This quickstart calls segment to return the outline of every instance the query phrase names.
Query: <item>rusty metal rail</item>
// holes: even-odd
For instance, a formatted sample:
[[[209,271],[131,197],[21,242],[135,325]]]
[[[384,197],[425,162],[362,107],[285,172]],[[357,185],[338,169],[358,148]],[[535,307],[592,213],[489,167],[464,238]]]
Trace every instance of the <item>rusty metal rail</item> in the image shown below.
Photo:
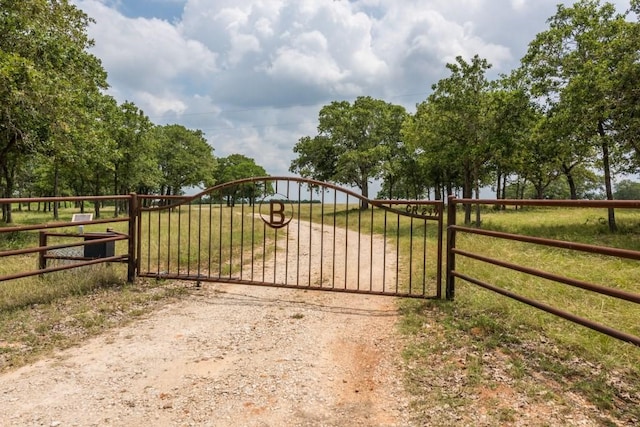
[[[38,254],[38,260],[33,264],[38,269],[8,274],[0,275],[0,282],[23,278],[82,267],[101,263],[124,262],[128,264],[127,280],[131,282],[135,279],[135,257],[132,248],[134,248],[135,236],[131,234],[131,230],[135,230],[135,212],[137,197],[134,193],[130,195],[100,196],[20,198],[0,199],[0,204],[31,203],[43,202],[48,203],[67,201],[73,202],[90,201],[127,201],[129,205],[129,216],[123,217],[71,222],[63,221],[37,224],[0,227],[0,234],[13,233],[22,233],[32,231],[40,231],[39,246],[33,247],[0,251],[0,258],[33,254]],[[128,251],[124,254],[109,256],[104,256],[97,258],[82,256],[48,254],[47,252],[70,248],[104,244],[120,240],[128,240]],[[114,232],[110,235],[99,236],[94,233],[79,234],[75,233],[69,233],[43,232],[47,230],[88,225],[120,223],[129,222],[129,233]],[[92,239],[78,242],[48,245],[46,235],[50,236],[83,238],[90,237]],[[69,264],[50,267],[46,265],[48,259],[60,259],[76,261]]]
[[[148,203],[149,200],[165,198],[161,196],[138,196],[143,206],[139,209],[137,258],[139,275],[145,277],[170,278],[203,282],[224,282],[413,297],[440,297],[443,215],[443,201],[369,200],[352,191],[319,181],[292,177],[260,177],[240,180],[213,187],[189,198],[169,199],[167,203]],[[409,245],[400,245],[401,235],[409,235]],[[359,209],[366,202],[370,209]]]
[[[549,313],[605,334],[617,339],[628,342],[640,347],[640,337],[620,331],[610,327],[573,314],[557,308],[544,304],[540,302],[520,295],[502,288],[495,286],[458,272],[452,270],[451,274],[466,281],[482,287],[488,290],[495,292],[531,306]]]
[[[456,269],[456,256],[460,256],[551,281],[640,305],[640,294],[635,293],[571,278],[493,258],[456,247],[456,238],[459,233],[479,235],[494,238],[583,252],[634,260],[640,260],[640,251],[592,245],[481,229],[456,225],[456,216],[457,206],[466,204],[557,207],[632,208],[640,208],[640,201],[601,201],[519,200],[491,200],[457,199],[451,196],[448,201],[447,238],[446,297],[453,300],[455,296],[455,277],[468,282],[594,330],[640,347],[640,337],[633,335],[551,306],[488,283]]]
[[[0,251],[0,258],[39,253],[38,270],[0,276],[0,282],[25,277],[105,262],[127,262],[128,268],[127,279],[132,282],[136,276],[204,282],[218,282],[420,298],[441,298],[442,264],[446,259],[445,297],[455,299],[455,279],[463,280],[640,347],[640,338],[490,284],[456,269],[456,257],[462,257],[639,305],[640,294],[572,278],[494,258],[457,247],[456,238],[459,233],[640,261],[640,251],[592,245],[456,225],[457,206],[466,204],[517,206],[615,208],[640,209],[640,201],[479,200],[448,198],[446,254],[443,248],[444,203],[440,201],[410,200],[369,200],[350,190],[320,181],[291,177],[259,177],[244,179],[216,186],[192,196],[135,195],[0,199],[0,204],[73,201],[127,201],[129,209],[127,217],[75,222],[61,222],[0,228],[0,234],[38,231],[76,226],[128,222],[128,232],[110,236],[93,236],[91,240],[78,243],[41,244],[37,247]],[[48,255],[47,251],[118,241],[127,240],[127,253],[92,260],[84,256]],[[45,262],[53,257],[79,261],[73,264],[50,267]],[[67,237],[71,234],[47,232],[51,236]]]

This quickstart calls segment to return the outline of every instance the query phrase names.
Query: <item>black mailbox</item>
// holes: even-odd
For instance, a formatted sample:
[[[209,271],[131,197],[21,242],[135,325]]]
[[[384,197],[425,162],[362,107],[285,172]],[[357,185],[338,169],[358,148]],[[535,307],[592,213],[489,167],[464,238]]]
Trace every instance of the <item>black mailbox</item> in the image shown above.
[[[89,258],[102,258],[111,257],[115,255],[115,241],[105,242],[92,244],[88,244],[84,245],[84,257]],[[114,233],[90,233],[84,234],[84,240],[85,242],[93,240],[106,238],[114,235]]]

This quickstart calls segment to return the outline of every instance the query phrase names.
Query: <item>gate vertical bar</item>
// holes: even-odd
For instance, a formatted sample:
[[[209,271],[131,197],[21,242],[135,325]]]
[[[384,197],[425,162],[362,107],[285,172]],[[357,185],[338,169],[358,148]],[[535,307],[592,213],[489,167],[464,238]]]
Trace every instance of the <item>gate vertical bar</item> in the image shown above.
[[[370,229],[370,247],[369,276],[369,290],[372,291],[373,289],[373,271],[374,263],[373,259],[374,253],[373,237],[374,229],[373,225],[374,223],[374,207],[372,204],[371,208]]]
[[[413,287],[412,289],[413,283],[413,249],[414,243],[413,239],[414,233],[414,218],[412,215],[410,218],[409,248],[409,289],[408,293],[411,294],[413,293]]]
[[[197,263],[197,283],[200,284],[201,276],[201,252],[202,246],[201,248],[202,232],[202,197],[200,197],[198,207],[198,241],[197,246],[198,244]]]
[[[147,245],[146,262],[147,260],[146,267],[146,271],[151,271],[150,257],[151,251],[151,238],[152,240],[151,225],[152,215],[151,211],[148,211],[147,220],[147,237],[146,241]]]
[[[325,187],[320,186],[321,194],[321,221],[320,228],[321,226],[320,241],[320,273],[319,286],[322,287],[323,285],[323,268],[324,262],[323,258],[324,252],[324,215],[325,193]]]
[[[437,260],[436,295],[438,299],[442,298],[442,270],[443,248],[443,224],[444,208],[444,204],[441,200],[441,203],[437,205],[438,219],[438,227]]]
[[[142,210],[138,207],[130,205],[130,215],[132,210],[136,218],[136,224],[128,224],[138,231],[134,233],[137,237],[135,244],[136,248],[135,263],[134,270],[138,272],[140,271],[141,263],[142,250],[141,246],[142,242]],[[137,206],[137,196],[136,199],[136,204]]]
[[[191,244],[192,216],[192,205],[189,201],[188,208],[188,216],[187,239],[187,270],[186,275],[190,277],[191,267],[191,250],[192,242]]]
[[[207,239],[208,237],[208,256],[207,273],[207,277],[211,278],[211,266],[212,244],[212,235],[213,231],[212,222],[212,211],[213,207],[212,205],[213,197],[213,193],[209,193],[209,219],[208,234]]]
[[[302,183],[298,181],[298,187],[297,220],[297,242],[296,265],[296,286],[299,286],[300,282],[300,237],[301,223],[300,225],[301,217],[301,213]]]
[[[255,249],[255,221],[256,213],[255,208],[256,206],[255,199],[252,205],[251,226],[251,280],[254,281],[254,269]]]
[[[171,215],[172,213],[170,208],[167,212],[167,270],[166,270],[168,275],[171,271],[171,225],[172,221],[171,219]]]
[[[361,227],[362,205],[362,201],[359,201],[358,212],[358,232],[357,255],[357,289],[360,290],[360,275],[361,253]]]
[[[223,257],[222,252],[223,246],[222,237],[223,215],[223,201],[222,199],[224,196],[221,191],[221,197],[219,205],[219,210],[218,233],[218,277],[222,277],[222,261]]]
[[[387,240],[387,211],[388,210],[384,209],[384,220],[383,243],[383,270],[382,287],[382,291],[386,293],[386,262]]]
[[[46,251],[40,251],[38,255],[38,268],[41,270],[46,269],[47,264]],[[39,231],[39,248],[43,248],[47,246],[47,235],[45,231]],[[128,275],[128,281],[131,282],[131,281]],[[131,230],[131,223],[129,227]],[[131,257],[131,253],[128,255]],[[131,222],[131,215],[130,220]]]
[[[266,224],[263,220],[262,222],[262,231],[263,235],[262,244],[262,282],[266,281],[265,277],[266,271],[266,237],[267,233]]]
[[[456,225],[456,207],[455,196],[448,196],[447,215],[447,255],[446,266],[447,264],[446,273],[446,299],[453,300],[455,296],[455,278],[452,273],[455,269],[455,255],[453,251],[455,244],[456,233],[453,227]]]
[[[160,274],[161,254],[161,246],[162,248],[161,239],[161,210],[158,210],[157,213],[158,218],[157,225],[157,236],[158,234],[157,243],[158,246],[157,251],[157,259],[156,261],[157,267],[156,271],[158,275]],[[149,212],[149,217],[151,217],[151,212]]]
[[[309,214],[309,243],[308,241],[309,246],[308,255],[309,259],[308,266],[308,282],[307,287],[312,285],[312,244],[312,240],[313,208],[313,188],[312,184],[309,184],[309,196],[310,202],[309,207],[310,205]]]
[[[423,221],[423,251],[422,256],[423,260],[422,269],[422,295],[425,296],[426,294],[426,283],[427,269],[426,265],[427,251],[427,221],[425,218]]]
[[[182,220],[181,216],[182,206],[180,205],[177,206],[178,213],[178,217],[177,240],[177,267],[176,274],[180,275],[181,253],[181,241],[182,235],[181,237],[182,224],[181,226]]]
[[[241,207],[241,231],[240,236],[241,234],[240,241],[240,263],[239,261],[240,269],[240,280],[244,279],[243,278],[244,252],[244,243],[245,237],[244,239],[245,225],[245,205],[244,200],[242,200]],[[254,189],[250,189],[251,193],[253,193]],[[251,201],[251,197],[249,197],[249,201]],[[265,184],[266,186],[266,181]]]
[[[348,249],[349,223],[348,219],[349,215],[349,196],[347,193],[346,200],[345,226],[345,239],[344,266],[345,264],[344,271],[344,289],[347,289],[348,285]]]
[[[278,228],[274,229],[274,252],[273,261],[274,259],[273,266],[273,282],[276,283],[277,281],[277,257],[278,237]],[[278,180],[275,180],[275,189],[274,191],[275,195],[278,195]],[[265,180],[265,184],[266,186],[266,182]]]
[[[396,269],[395,288],[395,292],[398,293],[399,291],[399,271],[400,261],[399,263],[400,257],[399,251],[400,245],[400,229],[401,225],[400,221],[400,217],[401,216],[397,215],[396,236],[396,244],[395,242],[396,250]]]
[[[289,243],[290,229],[288,225],[286,228],[286,235],[285,240],[286,238],[285,257],[285,272],[284,276],[285,278],[284,283],[287,284],[289,283],[289,268],[288,264],[289,258]],[[289,199],[290,197],[290,180],[286,180],[286,198]],[[266,181],[265,184],[266,187]],[[292,214],[293,216],[293,211]]]
[[[337,196],[337,192],[335,188],[333,190],[334,194],[333,203],[333,236],[332,259],[332,276],[331,287],[335,289],[335,263],[336,259],[335,255],[336,249],[336,228]]]
[[[231,205],[229,211],[229,218],[230,216],[229,225],[230,223],[229,238],[229,279],[233,278],[232,277],[233,264],[233,222],[235,202],[235,196],[231,201]]]
[[[130,283],[134,283],[136,272],[136,234],[137,229],[136,224],[136,219],[138,215],[138,201],[136,193],[131,193],[129,201],[129,218],[128,231],[129,235],[128,246],[128,264],[127,281]]]

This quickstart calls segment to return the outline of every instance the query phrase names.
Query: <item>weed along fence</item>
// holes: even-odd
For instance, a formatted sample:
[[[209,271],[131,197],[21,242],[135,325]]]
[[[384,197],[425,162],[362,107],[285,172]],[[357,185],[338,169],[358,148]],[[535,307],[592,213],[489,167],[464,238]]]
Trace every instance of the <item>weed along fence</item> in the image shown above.
[[[640,346],[640,287],[637,263],[640,259],[637,231],[640,226],[640,201],[490,200],[458,199],[451,197],[448,201],[447,227],[446,292],[447,299],[454,299],[457,278],[615,338]],[[476,205],[476,209],[491,207],[495,209],[512,208],[503,215],[512,215],[516,206],[522,209],[546,209],[553,219],[553,210],[559,208],[594,209],[597,215],[574,227],[559,225],[565,223],[564,218],[545,224],[527,224],[516,227],[518,232],[510,232],[498,223],[482,224],[482,228],[457,225],[460,208],[465,205]],[[623,226],[629,228],[635,236],[631,241],[631,247],[614,247],[617,235],[607,231],[607,212],[608,208],[615,208],[617,214],[636,209],[635,215],[627,217]],[[605,314],[616,319],[613,325],[606,325],[592,319]],[[544,299],[565,301],[564,307],[555,307],[545,303]],[[556,215],[574,215],[578,211],[566,210]],[[583,278],[598,278],[606,284],[594,283]],[[582,227],[594,232],[576,232]],[[539,237],[545,233],[555,238]],[[510,242],[507,251],[504,242]],[[582,242],[580,238],[594,242]]]
[[[3,263],[0,282],[77,268],[96,264],[117,262],[128,264],[128,280],[133,281],[135,277],[135,257],[133,256],[135,245],[135,217],[134,212],[136,200],[135,195],[121,196],[57,197],[0,199],[0,204],[27,204],[40,203],[47,204],[69,202],[76,204],[87,202],[114,204],[121,200],[129,205],[129,215],[121,217],[93,219],[91,215],[83,214],[79,215],[73,220],[0,227],[0,236],[4,237],[4,247],[13,246],[7,242],[16,241],[13,245],[30,246],[0,251],[0,258],[19,257],[20,259],[17,263],[19,271],[8,271],[7,263]],[[93,230],[99,225],[116,225],[120,223],[127,223],[124,227],[128,232],[119,231],[109,228],[103,232]],[[115,248],[115,241],[128,240],[127,250],[117,254]]]

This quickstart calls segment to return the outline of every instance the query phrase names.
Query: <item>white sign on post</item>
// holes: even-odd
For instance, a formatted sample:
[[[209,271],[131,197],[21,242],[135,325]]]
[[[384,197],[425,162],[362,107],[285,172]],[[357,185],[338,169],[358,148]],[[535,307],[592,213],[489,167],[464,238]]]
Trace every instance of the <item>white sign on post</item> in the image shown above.
[[[82,213],[78,214],[73,214],[72,218],[72,222],[77,222],[92,221],[93,215],[92,213]],[[78,226],[78,232],[79,234],[83,234],[83,225],[79,225],[81,226]]]

